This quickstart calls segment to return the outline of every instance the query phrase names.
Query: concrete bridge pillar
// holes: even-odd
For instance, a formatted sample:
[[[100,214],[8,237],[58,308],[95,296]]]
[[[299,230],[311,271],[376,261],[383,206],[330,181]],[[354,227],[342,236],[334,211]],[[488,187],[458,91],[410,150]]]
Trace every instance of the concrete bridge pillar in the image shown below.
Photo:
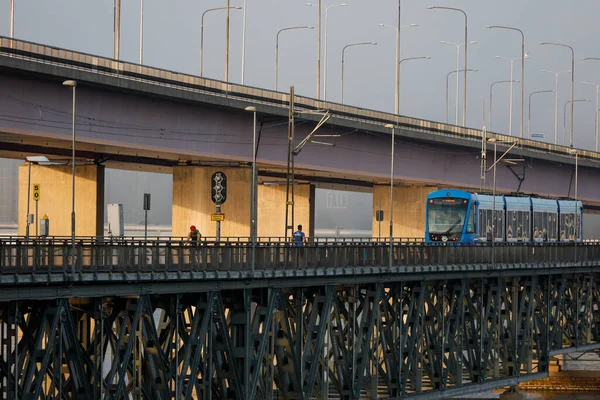
[[[72,165],[53,166],[31,165],[31,179],[28,178],[29,170],[29,164],[25,163],[19,166],[18,219],[18,235],[25,235],[28,193],[28,182],[31,186],[30,213],[35,214],[36,208],[36,202],[34,198],[34,185],[39,183],[38,220],[37,226],[39,231],[39,222],[45,214],[50,218],[50,235],[71,237],[72,190]],[[102,236],[104,229],[104,192],[105,170],[103,166],[97,165],[83,165],[75,167],[75,192],[76,236]],[[30,235],[34,236],[36,232],[36,222],[30,225]]]
[[[437,188],[428,186],[405,186],[395,185],[393,196],[393,233],[394,237],[413,238],[411,237],[423,238],[425,229],[425,219],[426,199],[427,195],[433,191],[437,190]],[[372,230],[374,238],[378,236],[381,231],[381,237],[389,237],[390,209],[389,196],[390,198],[390,189],[389,185],[375,185],[373,188],[373,205]],[[384,211],[384,219],[379,223],[376,219],[376,212],[379,208]]]
[[[213,174],[219,170],[227,176],[227,200],[221,207],[221,212],[225,214],[225,219],[221,224],[221,237],[250,237],[251,177],[251,168],[190,166],[178,166],[173,168],[173,198],[172,231],[173,236],[187,236],[190,225],[195,225],[204,237],[216,237],[216,222],[211,222],[211,214],[215,213],[216,207],[211,198],[211,179]],[[285,235],[286,185],[269,185],[259,184],[257,196],[258,200],[257,233],[258,237],[280,237]],[[302,224],[304,232],[310,237],[312,231],[314,216],[314,187],[308,184],[295,186],[295,225]]]

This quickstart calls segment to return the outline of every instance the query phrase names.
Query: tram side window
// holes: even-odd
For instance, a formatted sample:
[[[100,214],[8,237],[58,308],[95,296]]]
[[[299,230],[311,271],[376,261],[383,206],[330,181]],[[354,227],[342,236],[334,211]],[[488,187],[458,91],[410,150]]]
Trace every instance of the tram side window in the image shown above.
[[[561,240],[574,240],[575,228],[574,218],[575,214],[571,213],[564,213],[560,215],[560,236]]]
[[[576,222],[575,233],[575,237],[577,240],[580,239],[581,233],[581,215],[582,214],[578,213],[576,215]]]
[[[549,240],[553,239],[556,240],[557,238],[557,213],[548,213],[547,219],[548,227],[548,238]]]
[[[529,211],[523,211],[525,212],[520,212],[521,214],[521,220],[520,229],[521,233],[520,240],[527,241],[529,240],[531,236],[531,232],[530,213]]]
[[[484,238],[488,241],[492,241],[492,225],[494,222],[492,219],[492,210],[488,209],[479,209],[479,224],[477,228],[478,232],[480,238]]]
[[[507,214],[507,239],[511,239],[516,238],[517,232],[517,212],[515,211],[508,211]]]
[[[533,237],[537,239],[542,239],[545,241],[552,237],[551,228],[551,214],[546,212],[534,212],[534,228]]]
[[[476,219],[475,208],[475,204],[472,204],[471,207],[468,218],[467,225],[466,233],[470,233],[471,234],[476,232]]]
[[[494,237],[497,239],[501,239],[501,241],[504,237],[504,226],[505,222],[504,217],[504,211],[502,210],[496,210],[495,212],[494,225]]]

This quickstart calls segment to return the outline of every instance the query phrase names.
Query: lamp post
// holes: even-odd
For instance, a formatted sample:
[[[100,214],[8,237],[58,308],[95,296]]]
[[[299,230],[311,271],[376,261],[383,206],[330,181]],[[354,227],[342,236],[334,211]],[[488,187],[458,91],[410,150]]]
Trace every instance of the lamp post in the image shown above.
[[[566,109],[567,105],[571,104],[572,108],[573,108],[574,103],[581,102],[590,102],[590,100],[586,99],[576,99],[578,100],[567,101],[564,106],[563,115],[563,145],[567,146],[566,145],[567,140],[566,137]],[[573,147],[573,136],[571,132],[570,139],[570,147]]]
[[[464,70],[460,70],[457,72],[456,70],[452,70],[447,74],[446,81],[446,96],[445,117],[445,121],[447,125],[449,123],[448,118],[448,113],[449,93],[449,78],[451,74],[456,73],[461,72]],[[476,72],[479,70],[477,69],[468,69],[467,72]],[[457,92],[458,94],[458,89]]]
[[[246,36],[246,0],[243,0],[243,15],[242,38],[242,44],[241,67],[241,84],[244,85],[245,71],[245,58]]]
[[[555,104],[554,127],[555,139],[554,144],[557,145],[558,143],[558,78],[560,74],[564,73],[571,72],[570,70],[557,72],[546,70],[540,70],[543,72],[551,73],[555,75]]]
[[[210,12],[221,10],[227,10],[230,8],[236,9],[240,9],[243,7],[217,7],[219,8],[214,8],[208,9],[204,11],[201,17],[201,26],[200,49],[200,75],[202,78],[203,74],[203,57],[204,37],[204,19],[206,14]]]
[[[399,109],[400,95],[399,91],[400,79],[400,32],[402,28],[415,27],[419,25],[413,24],[404,25],[399,28],[395,25],[390,25],[381,23],[377,26],[386,27],[391,27],[395,29],[397,33],[396,38],[396,51],[395,72],[396,76],[395,85],[395,114],[398,115],[399,113]]]
[[[72,202],[71,225],[72,253],[72,259],[71,272],[75,274],[75,255],[76,257],[75,248],[75,135],[76,113],[76,90],[77,82],[74,80],[67,80],[63,82],[63,85],[72,88],[72,157]]]
[[[571,110],[570,133],[570,147],[573,147],[573,129],[574,109],[574,105],[575,101],[574,98],[574,79],[575,81],[574,75],[575,65],[574,61],[575,57],[573,48],[570,46],[565,44],[550,42],[541,42],[540,45],[550,45],[563,47],[570,48],[572,57],[571,76]]]
[[[487,28],[494,29],[502,29],[516,31],[521,34],[521,78],[521,110],[520,133],[520,138],[523,138],[524,130],[523,122],[524,120],[524,97],[525,89],[524,91],[525,73],[525,61],[526,57],[525,50],[525,38],[524,33],[521,29],[507,26],[502,26],[494,25],[492,26],[487,26]],[[512,94],[511,97],[512,100]]]
[[[143,30],[144,4],[144,0],[140,0],[140,34],[139,55],[139,64],[142,65],[143,63]]]
[[[455,125],[458,126],[459,124],[458,120],[459,110],[459,77],[458,73],[459,71],[460,47],[464,44],[462,43],[458,44],[456,43],[445,41],[440,41],[440,43],[448,45],[452,45],[456,47],[457,51],[456,60],[456,74],[457,72],[456,81],[456,97],[455,102],[456,100],[455,109]],[[472,41],[469,43],[473,44],[477,43],[477,41]],[[463,127],[464,125],[464,118],[463,120]]]
[[[10,37],[13,38],[14,38],[14,0],[11,0],[10,5]]]
[[[532,96],[536,94],[545,93],[551,93],[556,92],[553,90],[544,90],[540,91],[537,91],[530,93],[529,97],[528,110],[528,138],[531,139],[531,108]]]
[[[599,110],[598,101],[598,90],[597,93],[596,112],[596,125],[595,144],[595,151],[598,152],[598,144],[599,140],[598,133],[598,120],[599,116],[598,114]],[[585,60],[589,60],[600,61],[600,57],[586,57],[582,59]]]
[[[114,34],[113,41],[113,58],[119,61],[120,45],[120,24],[121,4],[121,0],[114,0],[114,8],[113,15],[114,21],[113,36]]]
[[[598,148],[599,118],[598,111],[599,105],[599,101],[600,85],[588,82],[583,82],[583,84],[594,86],[596,87],[596,104],[595,109],[596,107],[595,118],[595,151],[598,152]]]
[[[580,235],[580,228],[581,224],[579,220],[580,220],[577,204],[578,198],[578,151],[574,149],[570,149],[570,155],[574,155],[575,159],[575,190],[574,197],[576,210],[575,215],[575,246]]]
[[[426,8],[431,9],[439,9],[459,12],[464,15],[464,20],[465,24],[464,29],[464,75],[464,87],[463,102],[464,100],[463,109],[463,127],[466,123],[467,97],[467,81],[468,59],[467,53],[468,51],[468,21],[466,12],[464,10],[457,8],[436,6],[432,6]],[[458,126],[458,120],[457,123]]]
[[[279,57],[278,53],[279,45],[279,36],[282,32],[290,30],[305,29],[312,29],[315,27],[311,26],[293,26],[295,27],[290,27],[284,28],[279,30],[276,36],[276,61],[275,59],[276,66],[275,87],[275,91],[279,90],[278,89],[278,63]]]
[[[257,180],[256,157],[257,153],[256,142],[256,107],[252,106],[247,106],[245,110],[253,113],[253,136],[252,159],[252,177],[251,200],[251,246],[252,244],[251,253],[251,268],[252,274],[254,274],[255,268],[256,245],[257,239]]]
[[[344,70],[345,50],[350,47],[368,45],[377,45],[377,43],[375,42],[358,42],[360,43],[355,43],[344,46],[342,50],[341,65],[341,104],[345,103],[344,102]]]
[[[512,83],[511,83],[510,87],[509,112],[509,136],[512,136],[512,121],[513,99],[513,87]],[[514,81],[513,80],[513,69],[514,61],[518,59],[519,58],[511,58],[500,56],[495,56],[495,58],[510,61],[510,82]]]
[[[492,129],[492,120],[493,100],[493,89],[496,84],[503,83],[517,83],[520,81],[501,80],[503,81],[499,81],[493,82],[490,86],[490,91],[489,112],[489,131],[493,130]]]
[[[431,57],[429,56],[420,56],[418,57],[411,57],[405,58],[400,60],[399,64],[399,68],[401,71],[401,64],[406,61],[426,59],[431,59]],[[398,89],[399,97],[400,99],[400,86],[401,82],[399,80],[398,85]]]
[[[391,271],[391,269],[393,262],[393,199],[394,177],[394,169],[395,147],[395,126],[392,124],[386,124],[385,128],[391,129],[391,152],[390,185],[390,206],[389,210],[390,214],[389,242],[389,267]]]
[[[324,38],[324,68],[323,66],[324,72],[324,79],[323,83],[324,99],[325,101],[327,98],[327,47],[328,41],[327,37],[328,25],[328,12],[330,8],[339,7],[344,7],[349,5],[345,3],[339,3],[341,4],[336,4],[325,7],[325,15]],[[310,6],[319,7],[319,4],[305,3],[306,6]]]

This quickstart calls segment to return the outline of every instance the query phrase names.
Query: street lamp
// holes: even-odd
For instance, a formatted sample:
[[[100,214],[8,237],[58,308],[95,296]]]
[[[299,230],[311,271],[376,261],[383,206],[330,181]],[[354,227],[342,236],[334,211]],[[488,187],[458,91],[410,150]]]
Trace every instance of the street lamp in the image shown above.
[[[380,23],[378,26],[385,27],[391,27],[395,29],[397,34],[396,37],[396,51],[395,72],[396,76],[395,85],[395,114],[398,115],[399,113],[399,108],[400,96],[399,92],[400,76],[400,66],[399,68],[400,60],[400,32],[402,28],[415,27],[419,25],[415,24],[401,25],[399,30],[398,27],[399,26]]]
[[[389,247],[389,265],[390,271],[392,266],[393,260],[392,251],[393,253],[393,198],[394,176],[394,169],[395,147],[395,126],[392,124],[386,124],[385,128],[391,129],[392,134],[391,137],[391,158],[390,181],[390,205],[389,209],[390,215],[390,221],[389,238],[390,242]]]
[[[528,138],[531,139],[531,128],[530,130],[531,122],[531,104],[532,96],[536,94],[545,93],[553,93],[556,91],[552,90],[544,90],[540,91],[537,91],[530,93],[528,107],[529,105],[528,120]]]
[[[11,39],[14,38],[14,0],[11,0],[10,5],[10,35]]]
[[[513,100],[513,86],[511,83],[510,87],[509,112],[509,136],[512,136],[512,116],[513,104],[512,106]],[[514,81],[513,80],[513,69],[514,61],[520,59],[518,58],[511,58],[500,56],[495,56],[495,58],[510,61],[510,82]],[[527,55],[525,55],[525,58],[527,58]]]
[[[276,61],[275,91],[279,90],[278,89],[278,63],[279,57],[278,53],[279,45],[279,35],[284,31],[302,29],[312,29],[315,27],[311,26],[293,26],[295,27],[290,27],[281,29],[277,32],[276,39]]]
[[[219,8],[214,8],[208,9],[204,11],[201,17],[201,23],[200,54],[200,75],[202,78],[203,74],[203,62],[204,32],[204,18],[206,14],[213,11],[232,9],[240,9],[243,7],[217,7]]]
[[[515,31],[520,32],[522,41],[521,46],[521,65],[522,69],[521,74],[521,111],[520,134],[520,138],[523,138],[523,131],[524,109],[524,96],[525,66],[525,60],[527,57],[525,51],[525,39],[523,31],[521,29],[512,27],[504,26],[500,26],[494,25],[492,26],[488,26],[485,28],[495,29],[502,29]],[[512,64],[511,69],[512,71]],[[512,84],[511,87],[512,90]],[[512,100],[512,94],[511,97]]]
[[[467,55],[468,47],[468,21],[466,12],[463,10],[458,8],[435,6],[431,6],[426,9],[439,9],[459,12],[464,15],[464,20],[465,24],[464,29],[464,44],[465,48],[464,55],[464,87],[463,102],[464,100],[463,109],[463,127],[466,123],[467,97],[467,81],[468,59]],[[456,123],[458,126],[458,117]]]
[[[554,144],[557,145],[558,143],[558,78],[560,74],[564,73],[571,72],[570,70],[556,72],[542,69],[541,71],[544,72],[551,73],[555,75],[555,105],[554,126],[555,140]]]
[[[71,225],[72,253],[72,262],[71,269],[72,273],[75,273],[75,202],[75,141],[76,107],[76,90],[77,82],[74,80],[67,80],[63,82],[63,86],[72,87],[72,162],[72,202]]]
[[[598,111],[599,105],[599,99],[600,85],[594,83],[586,82],[582,82],[583,84],[595,86],[596,88],[596,99],[595,126],[595,151],[598,152],[598,147],[599,119]]]
[[[445,121],[447,125],[449,123],[448,118],[448,113],[449,93],[449,78],[451,74],[456,73],[458,77],[458,72],[462,72],[464,70],[460,70],[457,72],[456,70],[452,70],[447,74],[446,81],[446,96],[445,117]],[[476,72],[479,70],[477,69],[468,69],[467,72]],[[457,88],[457,92],[458,94],[458,90]]]
[[[399,68],[401,71],[401,64],[406,61],[426,59],[431,59],[431,57],[429,56],[420,56],[418,57],[411,57],[403,59],[400,60],[399,64]],[[398,91],[400,95],[400,80],[398,83]]]
[[[581,102],[592,102],[588,99],[579,99],[577,100],[567,101],[564,106],[563,115],[563,145],[567,146],[566,145],[566,140],[567,142],[566,135],[566,108],[570,103],[573,108],[574,103]],[[570,140],[570,147],[573,147],[573,136],[571,133]]]
[[[493,97],[493,89],[496,84],[503,83],[517,83],[520,81],[501,80],[503,81],[499,81],[493,82],[490,86],[490,91],[489,112],[489,131],[493,130],[492,129],[492,125]]]
[[[139,64],[142,65],[143,61],[143,30],[144,4],[144,0],[140,0],[140,36],[139,41],[140,39],[139,50]]]
[[[570,133],[570,147],[573,147],[573,130],[574,108],[574,102],[575,104],[574,95],[574,79],[575,81],[574,75],[575,65],[574,61],[575,57],[573,48],[569,45],[551,42],[540,42],[539,45],[551,45],[569,48],[571,51],[572,58],[571,77],[571,110]]]
[[[257,153],[256,142],[256,107],[252,106],[247,106],[245,110],[253,113],[253,136],[252,159],[252,177],[251,200],[251,243],[252,247],[251,262],[251,268],[252,274],[254,274],[257,236],[257,180],[256,157]]]
[[[574,197],[576,210],[575,215],[575,244],[580,236],[580,232],[579,232],[581,224],[578,209],[577,203],[578,199],[578,151],[574,149],[570,149],[570,154],[575,156],[575,190]]]
[[[456,100],[455,109],[455,125],[458,126],[459,124],[458,119],[459,111],[459,68],[460,48],[464,43],[457,44],[452,42],[444,41],[440,41],[440,43],[448,45],[452,45],[456,47],[457,51],[456,62],[456,74],[457,72],[456,81],[456,97],[455,102]],[[469,43],[473,44],[478,43],[477,41],[472,41]],[[463,118],[463,127],[465,122]],[[466,71],[465,74],[466,77]]]
[[[328,23],[328,12],[330,8],[337,7],[344,7],[349,5],[345,3],[339,3],[341,4],[336,4],[325,7],[325,15],[324,38],[324,80],[323,85],[324,89],[324,100],[326,100],[327,88],[327,45],[328,41],[327,37]],[[306,6],[320,7],[319,4],[305,3]],[[320,78],[318,78],[317,86],[320,86]],[[319,77],[320,75],[320,64],[319,66]],[[320,52],[320,44],[319,46],[319,54]],[[320,94],[318,92],[318,97]]]
[[[372,45],[374,46],[378,44],[375,42],[361,42],[359,43],[355,43],[344,46],[342,50],[341,65],[341,104],[345,103],[344,102],[344,60],[345,50],[350,47],[368,45]]]

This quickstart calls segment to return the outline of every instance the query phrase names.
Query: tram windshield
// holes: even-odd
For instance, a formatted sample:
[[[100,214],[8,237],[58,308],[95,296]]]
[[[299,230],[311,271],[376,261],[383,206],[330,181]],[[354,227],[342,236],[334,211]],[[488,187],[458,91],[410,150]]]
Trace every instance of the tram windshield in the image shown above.
[[[428,218],[429,232],[433,234],[443,234],[448,235],[461,232],[465,223],[468,205],[468,201],[466,199],[454,198],[439,198],[435,199],[430,199],[428,205]]]

